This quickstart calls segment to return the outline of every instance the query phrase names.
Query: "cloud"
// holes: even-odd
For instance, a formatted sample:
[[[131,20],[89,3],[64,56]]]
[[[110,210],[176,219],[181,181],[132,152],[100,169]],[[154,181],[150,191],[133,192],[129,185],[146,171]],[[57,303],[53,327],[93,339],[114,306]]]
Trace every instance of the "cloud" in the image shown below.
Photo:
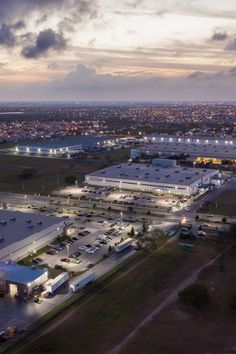
[[[84,65],[78,65],[75,69],[67,74],[64,78],[50,81],[32,83],[25,85],[5,85],[4,88],[0,86],[0,96],[2,100],[16,97],[20,100],[39,100],[88,101],[143,100],[151,100],[155,101],[166,100],[185,101],[183,100],[208,101],[234,101],[236,93],[236,81],[235,68],[228,69],[224,71],[219,71],[212,74],[204,72],[194,72],[190,75],[175,77],[152,76],[148,77],[137,75],[129,76],[122,72],[115,75],[98,73],[95,70]]]
[[[12,30],[11,26],[5,25],[7,24],[2,24],[0,28],[0,44],[5,46],[8,47],[13,47],[15,44],[16,39],[15,38],[14,32]]]
[[[233,39],[226,45],[225,50],[232,51],[236,51],[236,38]]]
[[[35,40],[35,44],[32,46],[25,46],[22,50],[22,55],[26,58],[37,58],[40,56],[44,55],[51,49],[53,49],[59,51],[65,48],[66,46],[66,41],[62,33],[58,33],[54,31],[51,29],[46,29],[48,30],[40,31]]]
[[[8,25],[4,23],[0,26],[0,45],[6,46],[7,47],[11,47],[15,46],[16,42],[16,36],[15,32],[20,29],[24,28],[25,25],[23,21],[19,21],[11,25]]]
[[[32,12],[38,13],[38,19],[39,21],[45,18],[44,16],[49,14],[55,13],[55,11],[62,11],[66,16],[64,17],[70,17],[71,13],[74,17],[77,13],[77,17],[85,15],[94,14],[94,9],[96,0],[0,0],[0,20],[9,23],[13,22],[19,18],[24,18]]]
[[[228,38],[228,34],[225,32],[214,32],[211,38],[212,41],[224,41]]]
[[[95,70],[84,65],[77,65],[76,69],[67,74],[63,79],[52,81],[47,88],[49,97],[56,99],[87,100],[181,100],[233,100],[236,93],[236,74],[234,78],[234,68],[228,70],[216,72],[212,74],[201,72],[193,72],[191,75],[179,77],[165,77],[161,76],[143,77],[139,75],[128,76],[122,73],[116,75],[106,74],[98,74]]]

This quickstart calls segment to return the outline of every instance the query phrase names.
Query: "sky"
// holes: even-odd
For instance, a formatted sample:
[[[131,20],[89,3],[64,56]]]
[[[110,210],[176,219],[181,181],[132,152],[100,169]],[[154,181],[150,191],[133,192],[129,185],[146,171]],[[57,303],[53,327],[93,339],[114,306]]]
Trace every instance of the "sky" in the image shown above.
[[[52,0],[0,0],[0,101],[7,101],[71,101],[148,100],[161,101],[165,100],[236,101],[236,0]]]

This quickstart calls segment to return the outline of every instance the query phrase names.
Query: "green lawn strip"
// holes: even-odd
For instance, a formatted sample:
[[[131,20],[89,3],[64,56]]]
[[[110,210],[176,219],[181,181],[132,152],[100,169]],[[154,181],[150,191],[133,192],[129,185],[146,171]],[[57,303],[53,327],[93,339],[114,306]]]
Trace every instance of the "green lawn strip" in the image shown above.
[[[18,264],[27,266],[32,265],[32,260],[36,257],[37,257],[46,252],[50,249],[50,246],[47,245],[38,250],[35,254],[31,255],[28,256],[18,262]]]

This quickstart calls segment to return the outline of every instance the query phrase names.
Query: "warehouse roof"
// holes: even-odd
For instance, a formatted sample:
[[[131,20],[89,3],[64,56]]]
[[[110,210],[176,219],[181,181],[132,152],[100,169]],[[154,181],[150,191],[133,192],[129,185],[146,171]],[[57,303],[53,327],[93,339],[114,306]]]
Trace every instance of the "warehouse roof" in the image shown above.
[[[108,180],[108,178],[116,179],[117,181],[122,180],[130,180],[139,181],[143,183],[144,181],[148,182],[163,183],[167,184],[184,185],[188,186],[199,180],[199,179],[207,176],[211,173],[217,174],[219,170],[207,169],[194,168],[182,167],[162,167],[151,165],[137,163],[137,164],[128,163],[126,164],[116,165],[92,173],[86,176],[86,181],[91,177],[95,177],[103,179]]]
[[[16,211],[0,210],[0,249],[1,249],[15,242],[20,241],[34,234],[41,232],[54,225],[61,223],[64,219],[58,217],[42,215],[42,214],[25,213]]]
[[[185,142],[187,141],[181,142],[174,142],[163,142],[153,143],[141,148],[140,150],[151,153],[155,152],[156,153],[180,154],[184,154],[202,157],[209,157],[223,159],[236,159],[236,145],[227,144],[225,145],[219,144],[210,140],[208,143],[194,142]]]
[[[34,268],[23,266],[16,264],[8,264],[1,262],[0,263],[0,279],[6,279],[4,280],[15,282],[15,283],[28,284],[32,282],[37,279],[45,273],[45,270],[43,269]]]

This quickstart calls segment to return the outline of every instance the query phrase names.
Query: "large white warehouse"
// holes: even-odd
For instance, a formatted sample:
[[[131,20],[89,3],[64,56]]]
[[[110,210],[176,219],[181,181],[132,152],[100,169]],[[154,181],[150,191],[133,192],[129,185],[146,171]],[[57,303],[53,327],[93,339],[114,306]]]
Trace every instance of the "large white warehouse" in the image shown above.
[[[181,195],[191,195],[197,192],[200,186],[210,183],[212,178],[219,174],[219,170],[181,167],[164,167],[152,165],[128,163],[109,167],[86,175],[85,180],[88,185],[110,187],[122,189],[153,192],[154,193],[169,193]]]
[[[47,245],[64,232],[68,222],[61,218],[36,214],[25,213],[1,210],[0,213],[0,261],[17,261]]]
[[[228,138],[224,139],[220,138],[194,137],[163,136],[162,136],[155,136],[151,137],[147,137],[143,138],[143,142],[147,145],[139,149],[135,150],[136,149],[131,150],[131,158],[135,158],[141,155],[145,155],[151,157],[157,155],[161,157],[175,155],[184,155],[188,156],[193,157],[199,162],[204,161],[206,162],[210,160],[215,163],[219,164],[224,160],[228,160],[236,162],[236,140],[232,138]]]

